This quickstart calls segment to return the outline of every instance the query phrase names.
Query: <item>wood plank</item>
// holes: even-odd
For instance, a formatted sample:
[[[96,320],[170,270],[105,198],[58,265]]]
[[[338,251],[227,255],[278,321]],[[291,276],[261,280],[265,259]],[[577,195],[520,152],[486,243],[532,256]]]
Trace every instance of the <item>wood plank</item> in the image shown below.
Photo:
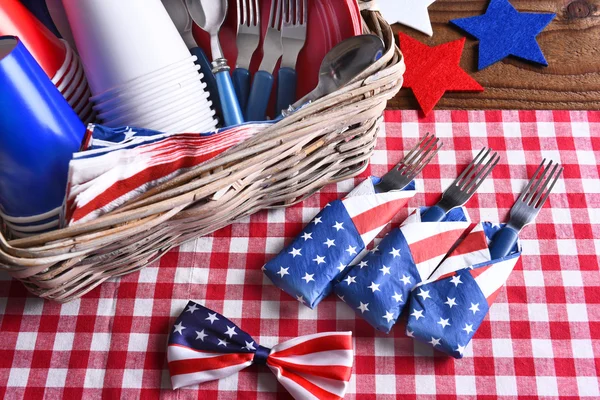
[[[558,16],[537,38],[549,64],[548,68],[539,66],[510,57],[481,71],[477,71],[477,41],[447,22],[452,19],[484,14],[488,0],[437,0],[429,9],[434,31],[432,38],[406,27],[398,25],[394,26],[395,32],[402,31],[429,45],[435,45],[468,36],[460,65],[485,87],[484,93],[447,93],[438,104],[437,109],[600,109],[600,0],[511,0],[512,4],[521,12],[554,12]],[[402,89],[395,99],[389,102],[388,107],[394,109],[417,109],[418,105],[410,89]]]

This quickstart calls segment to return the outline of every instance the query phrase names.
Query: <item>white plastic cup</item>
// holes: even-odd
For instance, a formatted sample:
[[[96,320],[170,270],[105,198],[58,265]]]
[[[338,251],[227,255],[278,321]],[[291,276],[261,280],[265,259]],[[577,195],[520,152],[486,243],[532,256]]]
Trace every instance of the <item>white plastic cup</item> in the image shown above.
[[[189,57],[189,51],[160,0],[62,0],[69,22],[92,92],[98,94],[175,63]]]

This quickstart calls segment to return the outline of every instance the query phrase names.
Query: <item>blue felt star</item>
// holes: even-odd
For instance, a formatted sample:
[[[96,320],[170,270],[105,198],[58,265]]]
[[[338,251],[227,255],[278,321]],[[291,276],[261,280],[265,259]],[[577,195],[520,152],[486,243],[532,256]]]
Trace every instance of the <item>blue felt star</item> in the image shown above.
[[[511,55],[546,66],[547,62],[536,40],[536,36],[555,18],[556,14],[524,13],[519,12],[506,0],[491,0],[486,13],[480,16],[452,20],[450,22],[479,39],[479,69],[483,69]]]

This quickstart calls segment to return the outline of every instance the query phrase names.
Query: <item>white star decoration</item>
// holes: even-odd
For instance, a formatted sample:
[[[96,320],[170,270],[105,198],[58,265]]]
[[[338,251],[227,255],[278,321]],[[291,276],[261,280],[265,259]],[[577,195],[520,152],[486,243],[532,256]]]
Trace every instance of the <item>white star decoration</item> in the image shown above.
[[[461,329],[464,330],[467,334],[471,334],[469,333],[473,332],[473,326],[472,324],[468,325],[470,324],[465,324],[465,328]]]
[[[178,323],[180,324],[174,325],[174,333],[180,333],[182,335],[183,330],[186,329],[182,324],[182,322]]]
[[[306,242],[309,239],[313,239],[312,237],[312,233],[305,232],[302,236],[302,237]]]
[[[409,337],[414,338],[414,331],[411,331],[407,329],[406,331],[406,335]]]
[[[344,230],[343,226],[343,222],[341,223],[336,221],[335,225],[332,227],[336,229],[336,231],[343,230]]]
[[[411,282],[411,280],[409,276],[403,275],[404,276],[400,279],[404,284],[405,285],[410,284]]]
[[[451,308],[454,306],[458,305],[455,300],[455,298],[451,298],[447,297],[447,301],[443,303],[446,304]]]
[[[340,264],[337,268],[341,273],[346,267],[345,265],[340,262]]]
[[[352,276],[348,275],[346,279],[343,280],[348,284],[348,286],[352,283],[356,283],[356,276]]]
[[[208,337],[207,333],[206,335],[204,328],[203,330],[199,332],[197,331],[194,332],[197,334],[196,340],[200,340],[204,342],[204,338]]]
[[[426,300],[427,298],[431,298],[430,294],[429,296],[429,291],[425,291],[421,288],[419,293],[417,295],[421,297],[422,297],[423,300]]]
[[[471,307],[469,308],[473,313],[474,315],[477,311],[481,311],[479,309],[479,303],[475,304],[471,303]]]
[[[379,270],[384,273],[382,274],[385,276],[386,274],[390,274],[390,268],[385,266],[384,264],[383,267]]]
[[[248,350],[249,351],[254,351],[257,349],[254,346],[254,342],[247,342],[245,341],[246,346],[244,348]]]
[[[455,350],[460,353],[459,354],[463,355],[464,354],[465,346],[463,346],[459,344],[457,349]]]
[[[322,223],[322,218],[320,217],[316,217],[313,222],[316,226],[317,225],[320,223]]]
[[[360,269],[362,269],[364,267],[368,266],[368,261],[361,261],[359,264]]]
[[[224,334],[229,336],[230,338],[231,339],[234,335],[238,335],[237,334],[235,331],[235,327],[231,327],[227,326],[227,330]]]
[[[415,317],[418,322],[419,318],[424,318],[423,314],[423,310],[419,310],[413,309],[413,313],[410,314],[410,315]]]
[[[220,319],[216,317],[216,313],[210,314],[212,313],[208,313],[208,317],[204,320],[209,320],[211,322],[211,326],[212,325],[214,321],[218,320]]]
[[[359,307],[356,308],[362,311],[360,312],[364,314],[365,311],[369,311],[368,307],[369,303],[363,304],[365,303],[360,302],[360,303]]]
[[[297,300],[303,304],[305,303],[305,301],[303,297],[304,296],[299,295],[301,296],[296,296]]]
[[[311,274],[305,273],[305,275],[302,279],[306,281],[307,285],[310,281],[315,281],[313,277],[314,277],[314,274]]]
[[[433,347],[438,346],[436,345],[440,345],[441,338],[437,339],[436,339],[433,337],[432,337],[430,342],[427,342],[433,345]]]
[[[315,259],[311,260],[317,262],[318,265],[322,264],[320,263],[325,263],[325,258],[324,256],[322,257],[318,255],[317,255]]]
[[[287,268],[280,267],[280,271],[276,273],[281,276],[282,279],[285,275],[289,275],[289,271],[288,273],[289,267]]]
[[[323,243],[325,246],[326,244],[329,249],[331,246],[335,246],[335,240],[331,239],[328,238],[326,242]]]
[[[348,252],[350,256],[351,255],[357,254],[356,249],[357,248],[349,245],[348,249],[346,249],[346,252]]]
[[[380,284],[375,284],[373,281],[370,286],[367,287],[372,290],[373,293],[377,291],[381,291],[380,290],[379,288]]]
[[[345,302],[345,298],[344,297],[346,296],[343,296],[337,295],[339,299],[343,301],[344,302]]]
[[[459,284],[464,283],[460,280],[460,276],[458,275],[452,276],[451,283],[455,284],[455,286],[456,288]]]
[[[379,9],[383,16],[390,24],[399,23],[408,26],[429,36],[433,36],[433,31],[428,11],[428,7],[436,0],[378,0]]]
[[[293,256],[294,259],[297,256],[302,256],[301,251],[301,249],[298,249],[292,248],[292,251],[288,252]]]
[[[188,312],[190,312],[192,314],[197,310],[199,309],[195,303],[188,307],[189,308],[185,311]]]
[[[386,311],[386,314],[382,317],[386,319],[388,323],[392,321],[394,317],[392,312]]]
[[[392,251],[388,254],[393,255],[394,259],[395,258],[400,256],[400,250],[398,249],[392,248]]]
[[[218,346],[223,345],[225,348],[228,344],[227,340],[218,339]]]
[[[124,137],[124,142],[125,142],[132,138],[137,132],[133,131],[132,128],[128,127],[127,126],[128,130],[124,132],[125,138]]]
[[[371,253],[375,253],[380,250],[379,249],[378,245],[377,244],[371,251]]]
[[[391,297],[395,300],[397,301],[395,302],[401,302],[403,300],[402,295],[403,294],[399,294],[396,292],[394,292],[394,296]]]
[[[442,328],[444,328],[447,326],[450,326],[449,319],[444,319],[440,317],[440,321],[439,321],[436,323],[442,326]]]

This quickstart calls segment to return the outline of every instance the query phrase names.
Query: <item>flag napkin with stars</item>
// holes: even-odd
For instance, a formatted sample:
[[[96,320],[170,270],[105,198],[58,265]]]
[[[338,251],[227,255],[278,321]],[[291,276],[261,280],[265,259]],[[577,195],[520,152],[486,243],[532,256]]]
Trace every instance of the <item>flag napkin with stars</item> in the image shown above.
[[[344,199],[331,202],[306,226],[301,234],[287,247],[263,267],[264,272],[274,284],[307,306],[313,308],[332,291],[334,281],[340,277],[347,268],[408,201],[415,193],[414,182],[403,190],[376,194],[374,186],[379,178],[371,177],[360,184]]]
[[[485,317],[490,307],[514,268],[520,256],[520,247],[518,243],[509,256],[491,261],[489,249],[490,238],[502,227],[485,222],[477,225],[438,268],[429,280],[418,286],[410,293],[409,312],[406,334],[456,358],[462,358],[466,347]]]
[[[460,208],[448,213],[442,222],[421,222],[421,210],[416,210],[399,228],[392,231],[367,255],[345,275],[344,279],[334,286],[335,293],[358,314],[378,330],[389,333],[404,308],[411,290],[417,284],[427,279],[459,239],[471,226],[464,209]]]

